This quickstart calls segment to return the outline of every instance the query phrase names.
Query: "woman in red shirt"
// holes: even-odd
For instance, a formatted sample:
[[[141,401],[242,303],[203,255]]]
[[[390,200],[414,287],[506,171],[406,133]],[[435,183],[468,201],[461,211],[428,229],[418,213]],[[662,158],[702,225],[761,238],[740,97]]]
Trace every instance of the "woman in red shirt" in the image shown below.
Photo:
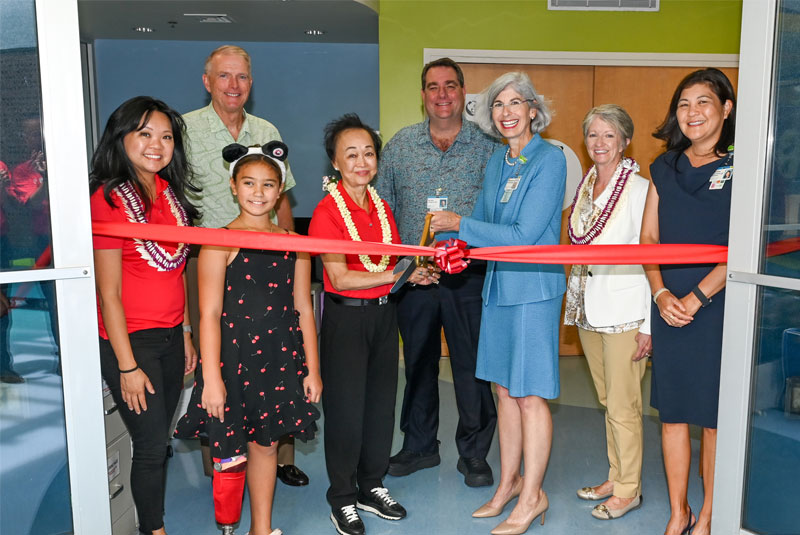
[[[100,341],[101,371],[130,433],[133,444],[131,487],[143,534],[165,535],[163,504],[167,446],[171,421],[178,402],[184,375],[194,371],[196,361],[186,309],[184,267],[189,244],[95,236],[94,253]],[[185,189],[195,189],[189,182],[190,172],[182,142],[184,126],[181,116],[161,101],[148,97],[133,97],[113,112],[92,159],[90,181],[92,220],[107,222],[131,222],[189,226],[198,214],[184,194]]]
[[[388,297],[392,285],[401,275],[391,272],[397,258],[391,256],[323,254],[325,299],[321,331],[320,361],[323,384],[324,435],[326,464],[330,485],[326,496],[332,509],[331,519],[339,533],[345,535],[364,535],[364,526],[356,511],[356,507],[390,520],[398,520],[406,516],[406,510],[390,496],[381,481],[388,467],[393,430],[399,353],[398,331],[395,305]],[[400,243],[392,211],[370,184],[376,174],[381,141],[377,133],[353,114],[348,114],[326,125],[324,146],[333,166],[341,175],[341,180],[327,185],[328,196],[319,203],[312,218],[308,234],[323,238],[390,243]],[[408,282],[430,285],[439,276],[419,267]]]

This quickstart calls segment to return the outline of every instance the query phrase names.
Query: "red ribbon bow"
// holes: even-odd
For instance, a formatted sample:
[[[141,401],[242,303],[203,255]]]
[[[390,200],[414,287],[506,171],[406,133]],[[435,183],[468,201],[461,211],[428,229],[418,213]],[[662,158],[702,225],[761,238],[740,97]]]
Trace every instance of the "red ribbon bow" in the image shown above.
[[[441,241],[435,244],[436,252],[435,260],[440,269],[449,274],[453,274],[458,273],[466,269],[470,259],[465,259],[466,254],[465,252],[467,243],[461,240],[451,238],[446,241]]]

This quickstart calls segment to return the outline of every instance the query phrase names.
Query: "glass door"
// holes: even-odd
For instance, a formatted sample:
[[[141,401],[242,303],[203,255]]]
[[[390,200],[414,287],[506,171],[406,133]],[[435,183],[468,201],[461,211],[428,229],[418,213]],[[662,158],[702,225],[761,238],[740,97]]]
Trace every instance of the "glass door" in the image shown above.
[[[713,526],[714,533],[754,533],[768,535],[799,535],[797,482],[800,478],[800,150],[800,26],[800,0],[745,0],[743,10],[738,121],[736,133],[736,181],[733,194],[725,330]]]
[[[0,533],[48,535],[70,533],[110,533],[105,453],[103,437],[101,384],[96,344],[97,334],[93,281],[79,40],[76,2],[57,0],[3,0],[0,6]]]

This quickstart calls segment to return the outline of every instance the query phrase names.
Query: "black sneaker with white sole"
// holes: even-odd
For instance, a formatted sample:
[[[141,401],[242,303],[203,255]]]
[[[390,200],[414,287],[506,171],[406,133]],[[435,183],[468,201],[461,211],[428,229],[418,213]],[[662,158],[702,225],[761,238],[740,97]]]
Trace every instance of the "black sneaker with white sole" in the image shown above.
[[[348,505],[340,508],[333,508],[330,517],[338,533],[342,535],[365,535],[365,527],[356,510],[356,506],[352,505]]]
[[[373,513],[385,519],[392,520],[399,520],[405,517],[407,513],[405,509],[391,497],[387,489],[382,487],[376,487],[366,492],[359,491],[357,499],[357,508]]]

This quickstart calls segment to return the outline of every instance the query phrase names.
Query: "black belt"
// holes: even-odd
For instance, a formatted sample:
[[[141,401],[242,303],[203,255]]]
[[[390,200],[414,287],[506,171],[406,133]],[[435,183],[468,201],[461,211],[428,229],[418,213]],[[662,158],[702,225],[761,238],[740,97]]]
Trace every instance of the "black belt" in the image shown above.
[[[388,295],[377,298],[370,299],[366,299],[346,297],[338,294],[330,293],[325,294],[335,303],[344,306],[351,306],[355,307],[360,306],[369,306],[374,305],[379,306],[388,304],[389,300],[389,296]]]

